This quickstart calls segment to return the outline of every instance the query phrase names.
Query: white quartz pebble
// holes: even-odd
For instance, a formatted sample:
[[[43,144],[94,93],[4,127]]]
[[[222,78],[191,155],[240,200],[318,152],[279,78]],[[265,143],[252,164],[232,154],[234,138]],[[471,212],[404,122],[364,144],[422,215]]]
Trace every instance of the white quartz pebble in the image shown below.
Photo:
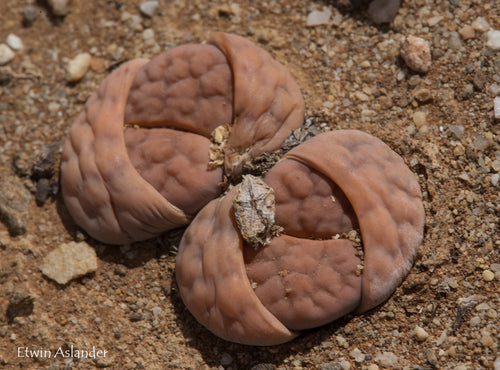
[[[14,57],[14,53],[12,49],[7,45],[2,43],[1,45],[0,43],[0,65],[4,65],[10,62]]]
[[[17,36],[16,35],[11,33],[11,34],[8,35],[6,41],[7,45],[14,50],[20,51],[24,49],[24,46],[21,39]]]
[[[486,46],[490,49],[496,51],[500,50],[500,30],[491,30],[487,32],[487,41]]]
[[[82,53],[77,55],[74,59],[70,60],[67,66],[67,71],[66,80],[69,82],[75,82],[81,80],[88,70],[91,61],[91,57],[89,53]]]

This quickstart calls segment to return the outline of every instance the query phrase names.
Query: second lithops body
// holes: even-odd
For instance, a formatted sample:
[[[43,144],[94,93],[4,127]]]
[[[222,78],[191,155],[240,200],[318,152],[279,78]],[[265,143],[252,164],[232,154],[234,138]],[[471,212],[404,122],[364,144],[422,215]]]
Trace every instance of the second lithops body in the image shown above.
[[[221,199],[210,202],[198,215],[189,226],[181,243],[177,260],[177,278],[182,298],[195,317],[210,330],[225,339],[245,344],[260,345],[278,344],[294,338],[300,330],[319,326],[351,312],[365,312],[386,300],[408,272],[423,235],[424,213],[419,186],[414,175],[395,152],[375,137],[355,130],[340,130],[319,135],[292,149],[263,179],[275,192],[276,224],[283,227],[283,233],[270,239],[270,244],[256,249],[244,240],[237,225],[232,201],[239,187],[233,189]],[[349,235],[359,228],[362,240],[363,251]]]

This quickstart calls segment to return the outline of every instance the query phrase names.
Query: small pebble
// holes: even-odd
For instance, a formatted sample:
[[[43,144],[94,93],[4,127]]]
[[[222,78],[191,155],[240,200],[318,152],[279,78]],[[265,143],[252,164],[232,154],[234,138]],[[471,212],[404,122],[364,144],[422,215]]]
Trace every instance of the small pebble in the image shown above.
[[[115,267],[115,273],[118,275],[122,276],[126,276],[128,270],[126,266],[120,264]]]
[[[70,4],[71,0],[47,0],[47,2],[50,8],[52,13],[57,16],[62,17],[66,16],[70,11]]]
[[[426,88],[419,88],[414,92],[414,96],[417,101],[421,103],[425,103],[431,100],[432,100],[432,94],[430,90]]]
[[[500,174],[496,173],[498,174],[493,174],[491,177],[491,181],[492,185],[496,186],[499,182],[500,180]]]
[[[438,363],[438,360],[435,351],[429,348],[425,350],[425,355],[428,363],[432,365],[433,367],[437,367]]]
[[[0,66],[8,63],[13,59],[15,54],[11,48],[5,44],[1,43],[3,44],[0,44]]]
[[[500,159],[496,159],[491,163],[491,168],[492,166],[493,170],[497,172],[500,171]]]
[[[420,84],[422,80],[422,78],[418,75],[412,75],[408,80],[408,84],[412,87],[414,87]]]
[[[129,316],[129,320],[132,322],[137,322],[142,320],[143,319],[143,315],[142,314],[138,312],[134,312]]]
[[[315,10],[308,14],[306,22],[306,26],[310,27],[315,26],[327,24],[330,19],[332,12],[329,10],[331,9],[327,9],[323,11],[319,11]]]
[[[136,14],[131,14],[125,11],[121,14],[120,19],[121,21],[126,23],[132,30],[137,31],[142,31],[143,29],[142,22],[142,18],[140,15]]]
[[[500,50],[500,30],[491,30],[487,32],[487,41],[486,46],[490,49],[496,51]]]
[[[365,354],[362,353],[358,348],[354,348],[349,354],[354,360],[356,362],[360,363],[364,361],[365,359]]]
[[[384,368],[393,368],[397,365],[398,359],[398,358],[394,353],[390,352],[384,352],[381,354],[379,354],[375,356],[374,361],[379,365]]]
[[[449,129],[458,140],[459,138],[459,140],[463,138],[465,131],[465,130],[464,126],[460,125],[451,125],[450,124]]]
[[[323,101],[323,107],[327,108],[328,109],[332,109],[334,107],[334,103],[329,101],[325,101],[324,103]]]
[[[143,40],[147,41],[150,40],[154,39],[155,33],[154,35],[154,31],[150,28],[146,28],[142,33]]]
[[[472,80],[475,89],[477,89],[477,91],[483,91],[487,82],[487,78],[488,79],[486,75],[479,71],[478,71],[474,74],[473,78],[473,82]]]
[[[490,28],[490,26],[486,19],[482,17],[478,17],[475,21],[473,21],[471,25],[474,30],[478,32],[485,32],[489,30]]]
[[[370,100],[370,97],[366,94],[360,91],[357,91],[353,94],[356,99],[363,102],[366,102]]]
[[[368,60],[366,60],[364,61],[359,65],[364,69],[369,69],[371,68],[371,64]]]
[[[466,84],[464,87],[462,95],[462,99],[466,100],[467,99],[471,98],[473,94],[474,90],[474,85],[472,84]]]
[[[465,154],[465,147],[459,143],[453,150],[454,155],[455,157],[459,157]],[[461,177],[459,175],[459,178],[461,178],[467,181],[469,180],[468,175],[467,178]]]
[[[152,308],[152,313],[154,318],[157,319],[161,318],[163,312],[160,306],[156,306]]]
[[[35,196],[36,205],[40,207],[44,205],[49,195],[50,187],[50,183],[49,179],[45,178],[41,178],[37,183],[37,184]]]
[[[6,42],[8,46],[14,50],[19,51],[23,50],[24,48],[24,46],[21,39],[17,36],[14,34],[10,33],[7,37]]]
[[[439,15],[438,16],[434,16],[430,18],[427,20],[427,24],[431,27],[435,26],[436,25],[440,23],[443,18],[443,16]]]
[[[401,4],[401,0],[372,0],[369,5],[367,12],[371,19],[376,23],[390,23],[395,17]]]
[[[478,316],[473,316],[475,317],[471,318],[469,322],[470,326],[479,326],[481,322],[481,318]]]
[[[351,366],[351,364],[346,360],[342,360],[339,362],[342,370],[350,370]]]
[[[87,72],[89,68],[91,60],[91,57],[89,53],[83,53],[79,54],[67,64],[67,71],[66,80],[69,82],[76,82],[82,79]]]
[[[484,347],[491,347],[495,342],[495,341],[490,334],[483,334],[481,337],[481,345]]]
[[[457,32],[451,32],[449,37],[448,38],[448,47],[453,50],[457,50],[461,48],[462,46],[462,42]]]
[[[472,145],[476,150],[483,151],[489,146],[489,142],[487,138],[480,134],[477,134],[472,144]]]
[[[232,363],[233,359],[231,355],[225,352],[223,353],[222,354],[221,359],[220,361],[221,365],[226,366]]]
[[[341,335],[337,335],[336,338],[336,340],[339,346],[344,348],[348,348],[349,346],[349,344],[347,340]]]
[[[218,7],[217,8],[217,14],[220,16],[218,17],[230,18],[233,14],[232,10],[231,9],[228,5],[225,4]]]
[[[500,356],[499,356],[495,359],[494,366],[494,370],[500,370]]]
[[[97,259],[95,250],[85,242],[78,243],[74,242],[62,244],[59,247],[53,250],[43,259],[43,263],[40,267],[40,269],[44,275],[60,284],[65,284],[71,280],[92,272],[97,271]]]
[[[462,180],[466,182],[467,183],[469,183],[471,179],[470,180],[470,176],[466,173],[463,173],[457,176],[457,177]],[[463,153],[462,154],[463,156]]]
[[[328,363],[324,363],[319,366],[319,370],[341,370],[342,368],[339,362],[328,362]]]
[[[490,93],[495,97],[498,96],[500,96],[500,85],[493,83],[489,88]]]
[[[429,43],[425,40],[421,38],[412,36],[411,35],[402,39],[400,46],[400,54],[402,58],[405,62],[409,68],[417,72],[426,73],[430,70],[431,64],[431,56]]]
[[[463,26],[458,32],[462,38],[462,39],[466,40],[473,39],[475,36],[475,31],[472,26],[468,25]]]
[[[413,114],[413,120],[415,124],[417,127],[421,127],[425,125],[426,123],[426,113],[424,112],[418,111]]]
[[[57,114],[60,108],[60,104],[56,102],[50,102],[47,107],[49,112],[52,114]]]
[[[484,270],[482,274],[482,276],[483,280],[489,282],[494,280],[495,276],[495,275],[492,271],[488,270]]]
[[[28,5],[24,8],[23,13],[23,24],[26,28],[27,27],[31,26],[37,18],[38,16],[38,12],[36,8],[32,5]]]
[[[31,195],[19,178],[15,176],[11,176],[2,174],[0,177],[0,221],[5,225],[12,236],[22,235],[26,233],[29,216],[29,203],[31,199]]]
[[[479,304],[475,307],[476,312],[477,311],[486,311],[490,309],[491,308],[488,303],[484,302]]]
[[[146,1],[142,3],[141,3],[139,7],[140,10],[142,14],[148,17],[153,17],[155,14],[157,10],[159,5],[158,1]]]
[[[230,5],[230,9],[233,15],[234,14],[236,16],[240,16],[241,12],[241,8],[240,8],[239,4],[235,3],[231,3]]]
[[[495,97],[494,102],[494,113],[495,119],[500,120],[500,97]],[[1,61],[0,63],[1,65]]]
[[[429,332],[428,334],[422,327],[418,326],[416,326],[414,330],[414,334],[417,341],[422,342],[426,340],[429,336]]]
[[[491,309],[487,311],[486,314],[487,317],[494,320],[498,317],[498,312],[493,309]]]

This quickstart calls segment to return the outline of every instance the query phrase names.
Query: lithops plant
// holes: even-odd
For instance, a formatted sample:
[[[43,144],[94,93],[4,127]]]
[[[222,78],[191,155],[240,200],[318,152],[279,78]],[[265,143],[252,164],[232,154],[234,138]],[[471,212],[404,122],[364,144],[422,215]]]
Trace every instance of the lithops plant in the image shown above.
[[[360,313],[372,309],[387,299],[408,273],[423,236],[424,212],[420,189],[415,177],[400,157],[379,139],[356,130],[341,130],[320,134],[293,149],[264,176],[265,186],[258,193],[274,197],[276,225],[283,228],[282,233],[258,248],[243,239],[235,214],[234,198],[241,190],[242,185],[238,185],[221,198],[209,202],[194,219],[182,239],[177,258],[177,280],[183,301],[197,320],[215,334],[227,340],[250,345],[272,345],[289,341],[305,329],[325,324],[350,312]],[[269,202],[265,202],[266,210],[270,209]]]
[[[293,129],[300,127],[303,122],[304,104],[299,88],[287,69],[264,51],[242,37],[223,33],[214,33],[206,44],[184,45],[168,50],[151,60],[137,59],[124,64],[107,77],[87,102],[83,111],[70,128],[63,152],[61,171],[62,192],[66,206],[77,223],[92,236],[104,242],[118,244],[148,239],[170,229],[187,224],[202,207],[219,194],[224,175],[237,179],[243,165],[263,152],[277,149]],[[214,144],[223,158],[214,165],[213,150]],[[224,135],[218,135],[220,128],[225,128]]]

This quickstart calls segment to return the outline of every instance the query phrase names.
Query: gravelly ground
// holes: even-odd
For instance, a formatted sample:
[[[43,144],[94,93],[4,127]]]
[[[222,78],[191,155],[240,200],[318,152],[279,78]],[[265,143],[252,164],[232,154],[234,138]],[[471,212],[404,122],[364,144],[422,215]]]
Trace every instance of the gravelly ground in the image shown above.
[[[500,246],[499,217],[500,124],[493,118],[493,99],[500,91],[500,52],[486,48],[486,32],[470,30],[480,16],[494,29],[500,30],[500,2],[490,0],[441,1],[405,0],[391,26],[377,26],[341,1],[237,1],[231,6],[222,1],[164,1],[152,19],[139,15],[139,1],[73,1],[66,18],[52,17],[44,1],[34,4],[39,15],[30,28],[21,25],[27,1],[5,0],[0,3],[0,44],[13,32],[23,41],[24,51],[16,51],[14,59],[0,69],[0,206],[9,217],[11,236],[5,225],[0,224],[0,367],[11,368],[199,368],[267,369],[430,368],[474,369],[499,367]],[[200,42],[216,29],[249,37],[291,70],[306,97],[307,115],[333,129],[356,128],[377,136],[399,153],[418,176],[424,195],[426,226],[424,242],[411,274],[387,302],[366,315],[349,317],[306,333],[290,343],[270,348],[254,348],[224,342],[203,329],[183,307],[173,280],[174,258],[170,248],[178,243],[180,231],[158,240],[120,247],[107,246],[88,239],[98,254],[98,272],[60,287],[38,271],[44,256],[59,245],[81,237],[58,195],[51,195],[58,173],[34,174],[31,167],[43,156],[47,146],[54,142],[57,155],[68,128],[88,97],[114,66],[135,57],[152,57],[164,49],[188,42]],[[408,34],[428,40],[432,51],[432,67],[426,75],[411,72],[399,57],[399,41]],[[54,350],[73,348],[107,350],[107,356],[97,359],[25,357],[25,348]],[[79,83],[66,82],[66,62],[83,52],[92,54],[91,68]],[[330,24],[306,28],[306,16],[313,10],[331,9]],[[34,198],[40,178],[45,178],[49,199],[39,207]]]

